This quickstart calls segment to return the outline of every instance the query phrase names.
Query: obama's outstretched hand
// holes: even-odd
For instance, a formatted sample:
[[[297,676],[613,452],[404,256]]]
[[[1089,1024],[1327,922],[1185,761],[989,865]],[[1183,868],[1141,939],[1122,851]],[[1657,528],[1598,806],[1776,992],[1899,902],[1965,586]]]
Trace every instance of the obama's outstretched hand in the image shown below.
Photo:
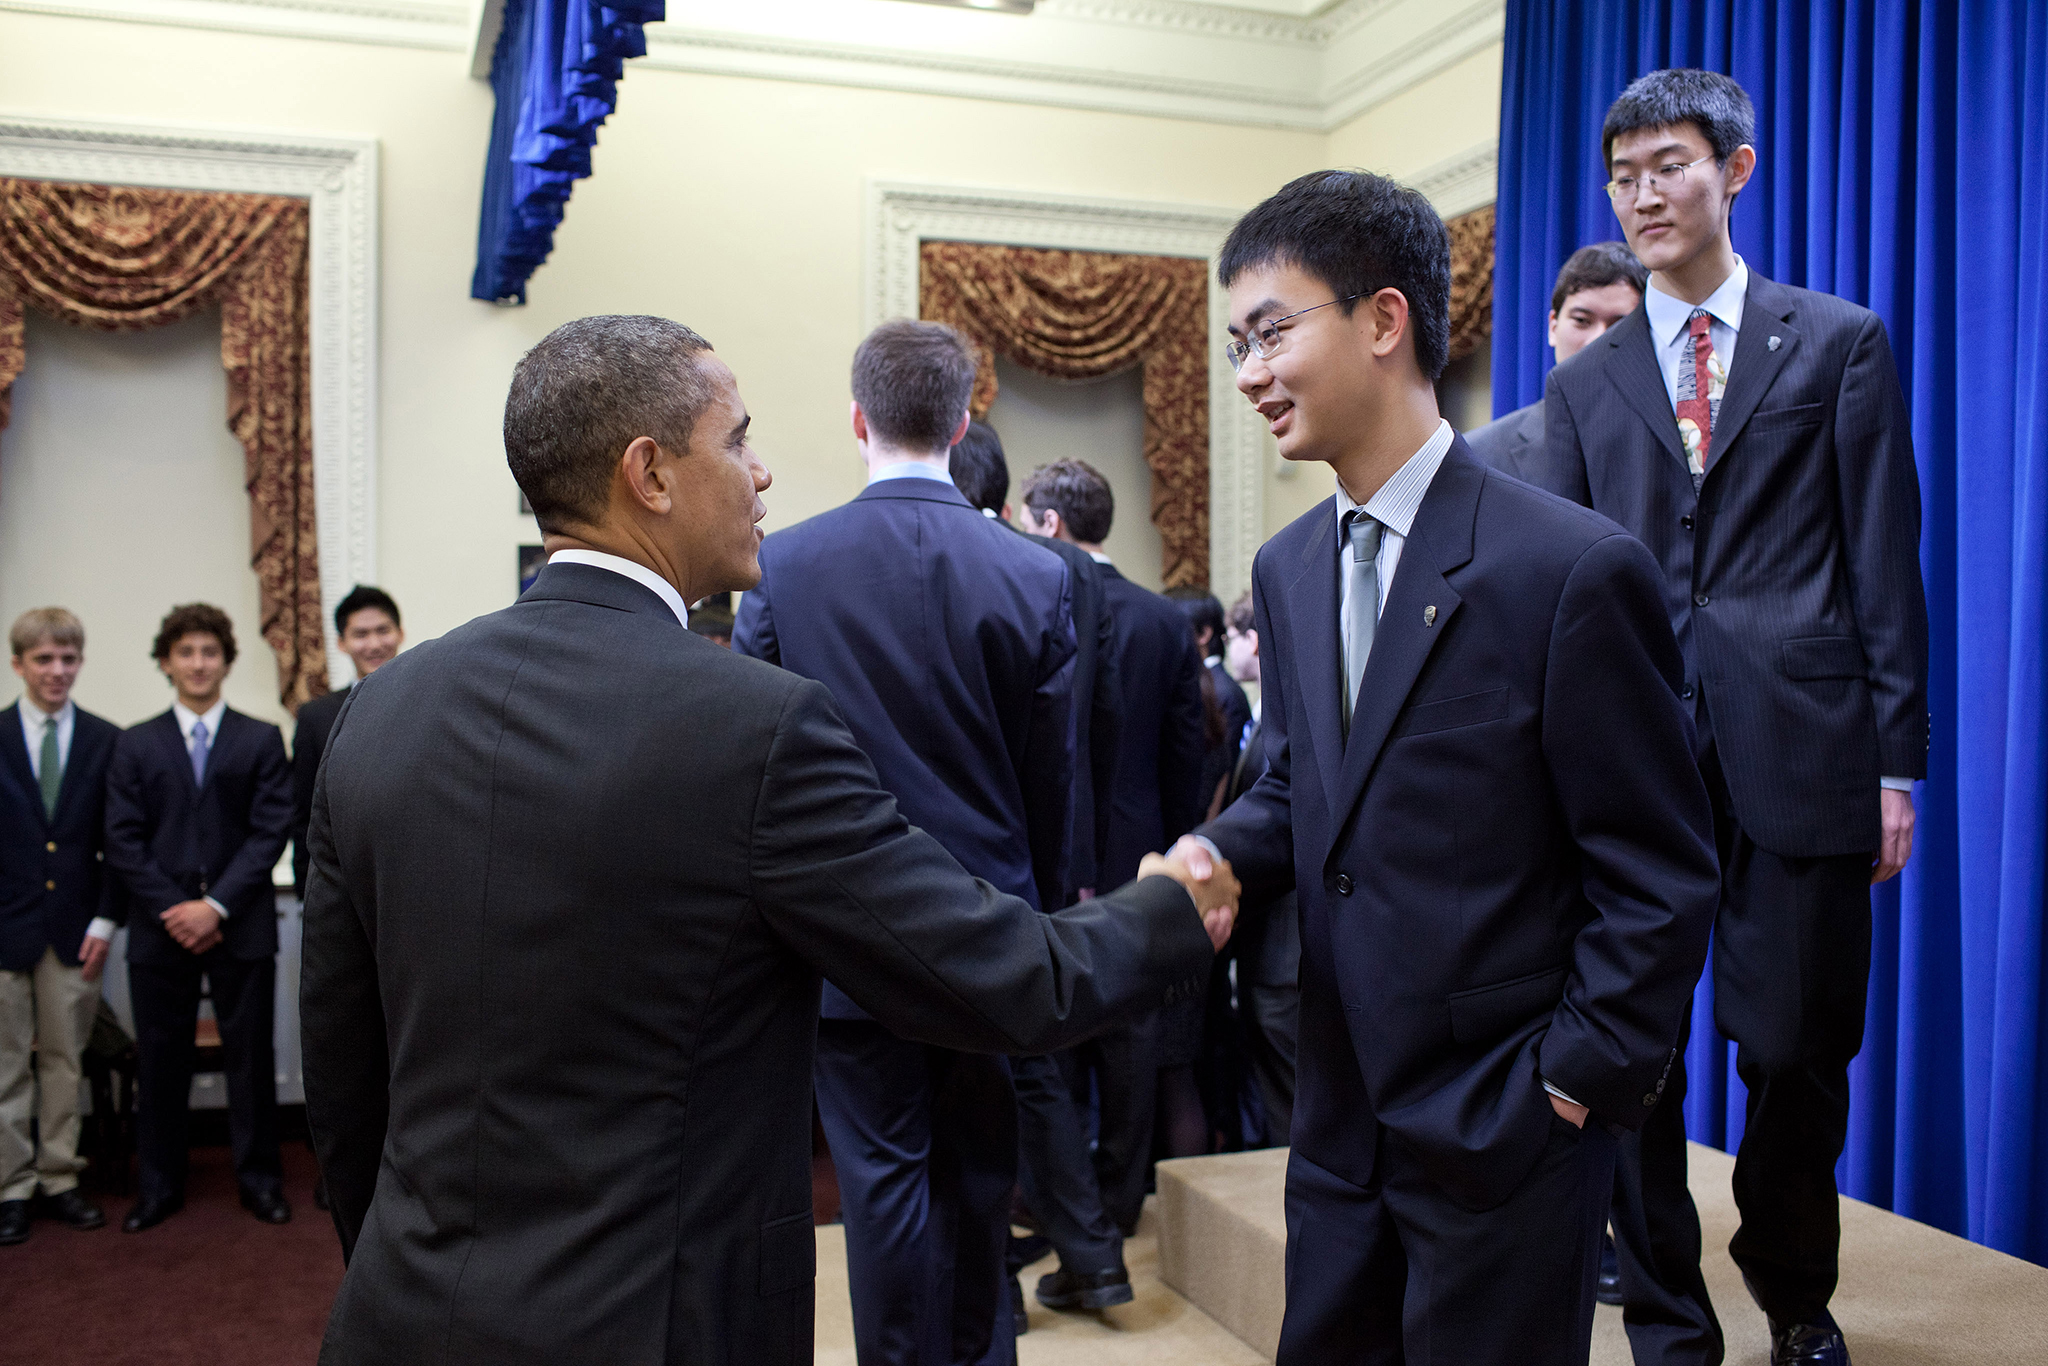
[[[1144,855],[1138,871],[1139,878],[1159,873],[1171,877],[1183,885],[1192,897],[1214,948],[1220,952],[1231,936],[1242,890],[1227,861],[1200,846],[1184,841],[1166,856],[1155,853]]]

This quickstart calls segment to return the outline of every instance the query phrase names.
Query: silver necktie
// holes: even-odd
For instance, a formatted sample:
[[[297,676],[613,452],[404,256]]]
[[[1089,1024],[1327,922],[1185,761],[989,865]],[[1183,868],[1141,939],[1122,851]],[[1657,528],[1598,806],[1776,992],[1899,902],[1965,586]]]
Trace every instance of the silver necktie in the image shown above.
[[[1377,561],[1384,525],[1358,509],[1346,517],[1346,532],[1351,554],[1346,566],[1346,607],[1342,624],[1345,683],[1343,722],[1346,735],[1357,705],[1365,670],[1374,640],[1379,610],[1379,579]]]

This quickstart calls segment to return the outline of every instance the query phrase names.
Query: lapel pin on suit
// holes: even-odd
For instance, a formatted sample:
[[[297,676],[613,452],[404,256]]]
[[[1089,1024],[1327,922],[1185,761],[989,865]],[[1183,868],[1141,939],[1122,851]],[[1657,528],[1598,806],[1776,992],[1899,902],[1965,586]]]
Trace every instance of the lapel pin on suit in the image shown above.
[[[1423,615],[1424,623],[1427,628],[1433,625],[1437,615],[1437,607],[1434,605],[1429,605],[1424,608]]]
[[[1780,348],[1781,344],[1781,337],[1774,335],[1767,338],[1767,349],[1774,352]]]

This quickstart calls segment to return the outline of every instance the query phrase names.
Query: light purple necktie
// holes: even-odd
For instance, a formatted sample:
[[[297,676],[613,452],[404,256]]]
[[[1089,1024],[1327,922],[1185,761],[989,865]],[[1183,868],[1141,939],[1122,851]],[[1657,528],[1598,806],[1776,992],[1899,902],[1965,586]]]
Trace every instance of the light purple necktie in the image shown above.
[[[208,732],[203,720],[195,721],[191,734],[190,743],[190,754],[195,785],[202,784],[209,752]]]

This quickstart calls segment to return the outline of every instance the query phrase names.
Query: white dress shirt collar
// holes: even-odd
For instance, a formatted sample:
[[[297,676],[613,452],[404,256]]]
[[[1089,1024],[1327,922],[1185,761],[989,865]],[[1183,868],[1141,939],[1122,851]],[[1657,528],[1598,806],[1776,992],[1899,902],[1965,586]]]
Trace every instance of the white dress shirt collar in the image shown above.
[[[1404,538],[1409,534],[1417,511],[1451,446],[1456,433],[1448,422],[1440,419],[1439,426],[1419,450],[1407,460],[1363,506],[1363,510],[1389,530]],[[1340,527],[1346,514],[1360,507],[1338,478],[1336,482],[1337,515]]]
[[[920,478],[946,483],[950,486],[954,483],[948,470],[931,464],[913,460],[887,464],[872,468],[868,481],[870,485],[891,479],[904,478]]]
[[[583,549],[563,549],[550,556],[548,564],[577,564],[603,569],[629,578],[654,592],[669,608],[678,621],[688,629],[688,607],[672,584],[646,566],[626,558],[599,551]]]
[[[204,714],[193,713],[177,700],[173,702],[172,711],[186,745],[189,750],[195,724],[204,720],[207,732],[209,749],[219,738],[221,722],[226,708],[225,698],[217,700]]]
[[[1647,317],[1657,349],[1661,352],[1674,344],[1679,333],[1684,331],[1696,306],[1660,290],[1653,279],[1644,296]],[[1738,254],[1732,272],[1701,305],[1711,317],[1724,325],[1732,332],[1739,332],[1748,280],[1746,264]]]

